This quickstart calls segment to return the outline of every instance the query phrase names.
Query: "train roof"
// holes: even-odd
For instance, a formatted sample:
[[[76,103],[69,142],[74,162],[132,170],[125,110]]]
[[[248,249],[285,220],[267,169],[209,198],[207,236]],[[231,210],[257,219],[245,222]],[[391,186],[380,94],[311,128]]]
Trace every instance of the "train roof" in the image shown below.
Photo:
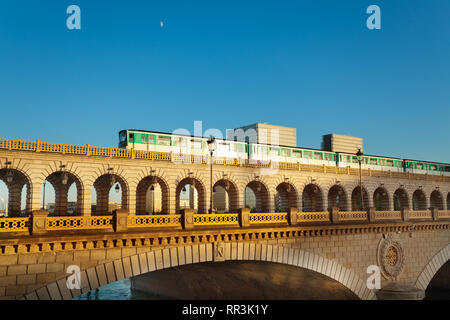
[[[186,134],[170,133],[158,131],[153,131],[137,129],[124,129],[119,131],[119,133],[123,131],[131,131],[151,133],[161,134],[168,135],[176,135],[195,138],[208,139],[208,137],[189,135]],[[450,165],[449,163],[444,163],[429,161],[409,159],[397,158],[399,157],[382,156],[365,154],[362,156],[382,158],[397,160],[401,160],[428,163],[442,165]],[[303,147],[297,147],[281,145],[277,145],[277,147],[285,148],[298,149],[325,152],[340,154],[345,155],[356,155],[351,153],[335,152],[325,150]],[[245,143],[248,143],[244,141],[238,141],[222,138],[217,138],[217,139],[225,141]],[[256,143],[252,143],[255,144],[262,145],[266,145],[268,144]]]

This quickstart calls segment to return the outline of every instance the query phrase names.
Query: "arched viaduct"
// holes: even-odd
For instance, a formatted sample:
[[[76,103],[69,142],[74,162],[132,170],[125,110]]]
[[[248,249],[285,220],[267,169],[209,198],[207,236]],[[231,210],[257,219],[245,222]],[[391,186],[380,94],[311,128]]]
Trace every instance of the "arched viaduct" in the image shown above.
[[[359,297],[365,299],[375,298],[374,292],[366,288],[367,266],[376,265],[381,267],[383,285],[393,281],[424,289],[442,264],[448,260],[450,239],[449,178],[444,176],[423,175],[363,170],[362,197],[359,186],[359,171],[354,169],[281,163],[251,164],[216,158],[213,173],[213,184],[226,190],[229,199],[228,214],[207,215],[210,194],[208,159],[196,159],[177,155],[117,149],[15,141],[0,142],[0,178],[7,186],[9,193],[9,218],[0,220],[0,298],[52,299],[69,298],[89,289],[127,277],[186,263],[239,259],[269,261],[294,265],[321,273],[342,283]],[[157,215],[145,213],[145,193],[152,184],[160,187],[163,212]],[[80,292],[67,290],[64,285],[68,265],[80,265],[83,287]],[[194,186],[198,193],[196,212],[181,209],[180,194],[186,185]],[[55,191],[55,210],[52,215],[42,210],[42,183],[51,182]],[[110,189],[118,184],[122,197],[121,209],[111,213],[108,205]],[[67,216],[68,188],[74,184],[77,190],[76,213]],[[255,205],[252,211],[245,209],[246,188],[254,193]],[[97,197],[95,213],[91,209],[93,188]],[[19,203],[25,197],[25,206]]]

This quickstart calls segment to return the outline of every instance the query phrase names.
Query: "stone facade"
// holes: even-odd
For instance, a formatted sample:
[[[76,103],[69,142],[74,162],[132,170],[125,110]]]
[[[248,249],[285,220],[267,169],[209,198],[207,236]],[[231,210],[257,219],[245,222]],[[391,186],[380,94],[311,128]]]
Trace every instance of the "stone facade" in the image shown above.
[[[226,228],[219,230],[192,229],[181,231],[134,232],[122,233],[70,235],[49,235],[38,237],[22,237],[0,241],[0,299],[18,299],[24,296],[28,299],[68,299],[102,285],[143,273],[179,265],[208,261],[241,260],[257,260],[288,264],[316,271],[340,282],[362,299],[375,299],[375,291],[366,288],[367,266],[378,264],[379,243],[389,234],[396,234],[404,255],[404,265],[395,282],[425,288],[441,265],[450,258],[450,222],[415,223],[414,231],[406,225],[396,224],[352,225],[342,226],[290,226],[274,228],[261,228],[249,227],[244,229]],[[81,270],[81,290],[68,290],[66,285],[67,267],[77,265]],[[382,276],[382,287],[393,280]]]

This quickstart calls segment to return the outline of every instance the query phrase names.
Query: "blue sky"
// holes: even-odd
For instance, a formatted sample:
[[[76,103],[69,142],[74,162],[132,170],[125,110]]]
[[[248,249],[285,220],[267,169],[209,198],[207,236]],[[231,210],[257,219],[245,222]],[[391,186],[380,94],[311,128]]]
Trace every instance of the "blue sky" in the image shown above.
[[[337,133],[364,137],[365,153],[450,163],[450,132],[448,128],[450,112],[450,2],[446,0],[414,1],[334,1],[318,0],[298,1],[80,1],[1,1],[0,5],[0,104],[1,116],[0,137],[66,143],[117,146],[119,129],[132,128],[172,132],[179,127],[193,131],[193,120],[202,120],[204,128],[226,129],[257,122],[263,122],[296,127],[299,146],[319,148],[322,134]],[[71,3],[81,7],[81,30],[68,30],[66,9]],[[366,8],[374,3],[381,8],[381,30],[368,30]]]

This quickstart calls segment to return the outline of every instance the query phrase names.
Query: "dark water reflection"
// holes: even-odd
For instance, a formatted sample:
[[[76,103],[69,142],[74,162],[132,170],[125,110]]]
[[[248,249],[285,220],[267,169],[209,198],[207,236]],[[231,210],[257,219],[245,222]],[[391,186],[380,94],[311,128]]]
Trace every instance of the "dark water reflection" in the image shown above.
[[[170,300],[169,297],[158,296],[147,293],[136,291],[131,290],[131,282],[128,278],[102,287],[96,290],[91,291],[73,299],[76,300]],[[450,290],[430,289],[426,291],[426,296],[425,300],[450,300]]]

